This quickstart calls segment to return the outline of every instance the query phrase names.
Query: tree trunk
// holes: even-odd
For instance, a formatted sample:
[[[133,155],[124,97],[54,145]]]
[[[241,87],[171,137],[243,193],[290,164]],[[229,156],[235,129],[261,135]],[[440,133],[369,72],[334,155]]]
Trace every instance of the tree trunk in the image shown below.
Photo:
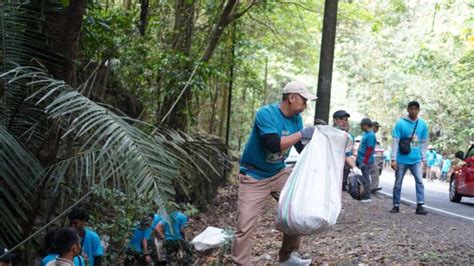
[[[334,54],[336,30],[337,14],[338,0],[326,0],[325,5],[322,38],[321,45],[320,64],[319,68],[318,87],[317,91],[318,101],[314,119],[321,119],[327,122],[329,121],[329,115],[331,92],[331,86]]]
[[[226,127],[226,131],[225,144],[227,148],[229,147],[230,129],[231,112],[232,108],[232,94],[234,78],[235,53],[236,39],[236,23],[234,23],[233,26],[232,36],[231,47],[231,56],[229,72],[229,84],[227,104],[227,112]],[[224,172],[227,173],[227,171]]]
[[[211,134],[213,133],[214,124],[215,120],[215,115],[216,105],[218,97],[219,87],[218,89],[219,79],[217,78],[216,77],[215,90],[213,98],[211,98],[211,109],[212,107],[210,118],[208,133]]]
[[[149,6],[149,0],[141,0],[141,4],[140,21],[139,30],[141,35],[144,36],[146,31],[146,28],[148,20]]]
[[[67,83],[74,87],[77,87],[76,67],[75,60],[77,58],[79,45],[80,34],[87,1],[85,0],[75,0],[70,2],[69,6],[63,10],[59,11],[50,11],[46,13],[45,29],[47,36],[53,36],[50,40],[52,49],[60,54],[64,55],[64,61],[62,67],[52,67],[49,69],[56,78],[64,80]]]
[[[171,66],[177,74],[169,77],[163,82],[164,86],[163,91],[168,91],[165,96],[161,107],[157,112],[157,117],[158,125],[160,125],[162,120],[171,108],[184,86],[184,82],[190,77],[193,65],[193,62],[189,59],[192,42],[196,1],[192,0],[176,0],[175,15],[175,21],[173,33],[171,53],[173,63],[169,65]],[[169,127],[185,131],[188,125],[187,106],[192,97],[192,92],[191,88],[187,88],[182,97],[171,111],[163,123]]]
[[[131,1],[133,0],[124,0],[123,3],[123,8],[126,10],[130,10],[131,8]]]
[[[227,101],[229,91],[227,86],[223,85],[222,88],[223,88],[222,91],[220,105],[219,111],[220,109],[220,116],[219,114],[220,120],[219,118],[218,136],[222,138],[224,137],[224,129],[226,113]]]

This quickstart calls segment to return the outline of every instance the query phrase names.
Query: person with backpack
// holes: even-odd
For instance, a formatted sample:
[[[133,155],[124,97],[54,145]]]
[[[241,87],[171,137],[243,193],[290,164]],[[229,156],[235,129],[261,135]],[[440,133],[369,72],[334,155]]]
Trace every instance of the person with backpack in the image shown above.
[[[416,187],[416,195],[417,205],[415,213],[421,215],[426,215],[427,211],[423,208],[424,202],[424,191],[422,167],[422,163],[426,163],[426,147],[428,139],[428,127],[425,121],[418,117],[420,110],[420,104],[416,101],[410,101],[407,106],[408,115],[398,120],[392,132],[393,139],[391,161],[391,166],[395,173],[395,181],[393,191],[393,207],[389,213],[399,213],[402,183],[407,170],[410,170],[415,179]]]

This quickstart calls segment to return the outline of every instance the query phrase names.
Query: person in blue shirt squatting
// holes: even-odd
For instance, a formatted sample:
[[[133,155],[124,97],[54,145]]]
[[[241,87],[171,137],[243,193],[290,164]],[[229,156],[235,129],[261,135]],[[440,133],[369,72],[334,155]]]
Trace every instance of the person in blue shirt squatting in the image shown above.
[[[84,258],[89,266],[102,266],[102,256],[104,255],[104,251],[99,237],[97,233],[91,229],[86,227],[86,223],[88,219],[88,215],[86,211],[82,208],[74,208],[68,215],[69,220],[71,227],[75,228],[79,233],[81,240],[81,251],[80,253]]]
[[[187,226],[187,222],[188,218],[185,214],[179,211],[175,211],[170,213],[168,219],[161,219],[157,226],[157,232],[159,238],[164,239],[164,247],[166,251],[167,255],[167,265],[175,265],[181,263],[185,265],[192,265],[192,253],[191,248],[189,244],[185,239],[185,227]]]
[[[364,133],[361,140],[357,155],[357,163],[361,170],[362,171],[364,190],[362,197],[361,202],[366,203],[371,201],[370,191],[371,187],[370,173],[373,168],[375,163],[374,154],[376,143],[376,137],[373,131],[372,126],[372,121],[368,118],[363,118],[360,123],[360,126]]]
[[[391,166],[395,172],[395,182],[393,190],[393,207],[390,213],[399,213],[400,200],[402,184],[405,173],[409,169],[415,178],[417,207],[415,213],[421,215],[426,215],[427,211],[423,208],[424,202],[424,189],[422,173],[422,163],[426,163],[426,149],[428,138],[428,127],[425,121],[418,117],[420,110],[420,104],[416,101],[410,101],[407,106],[408,116],[403,117],[397,121],[392,133],[393,139],[391,161]]]
[[[294,81],[287,84],[284,88],[281,102],[264,106],[257,111],[252,131],[249,139],[246,144],[240,161],[237,216],[236,235],[232,253],[233,261],[238,265],[251,265],[251,246],[250,240],[259,215],[264,205],[266,197],[270,195],[277,199],[291,172],[291,168],[286,168],[285,161],[293,144],[299,153],[303,148],[302,140],[305,142],[310,140],[314,132],[314,126],[304,128],[300,113],[304,111],[308,100],[313,101],[318,98],[309,91],[304,83]],[[296,252],[300,244],[300,237],[288,235],[284,233],[281,248],[279,252],[279,260],[282,265],[307,265],[311,264],[311,259],[302,259]]]
[[[45,256],[42,259],[40,265],[43,266],[47,265],[49,262],[54,260],[58,258],[59,257],[59,253],[57,249],[54,245],[54,238],[59,228],[53,228],[55,229],[49,231],[45,236],[43,246]],[[74,256],[73,261],[75,266],[86,266],[85,263],[84,259],[81,255],[77,254],[79,255]]]
[[[151,213],[141,220],[134,230],[129,242],[129,249],[127,252],[127,257],[123,265],[135,265],[135,260],[140,265],[146,265],[152,262],[154,257],[156,257],[152,255],[154,254],[152,246],[150,242],[152,234],[153,228],[152,226],[155,214]]]

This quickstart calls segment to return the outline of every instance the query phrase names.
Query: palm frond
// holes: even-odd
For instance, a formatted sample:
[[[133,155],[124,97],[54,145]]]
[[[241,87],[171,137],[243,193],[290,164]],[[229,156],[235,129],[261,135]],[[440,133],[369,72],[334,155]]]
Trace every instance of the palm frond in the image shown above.
[[[54,193],[62,186],[67,185],[78,190],[71,197],[76,199],[85,194],[89,188],[100,186],[112,186],[126,192],[130,195],[139,195],[154,200],[162,214],[173,208],[176,182],[186,189],[187,181],[182,174],[187,171],[201,177],[207,177],[208,169],[212,169],[217,177],[221,175],[210,161],[225,161],[225,156],[213,144],[179,132],[162,130],[152,135],[145,132],[154,128],[149,125],[123,116],[91,100],[61,81],[54,79],[42,69],[31,67],[18,67],[0,75],[0,77],[8,81],[7,86],[19,84],[28,89],[24,102],[31,102],[46,115],[49,121],[54,121],[60,124],[64,130],[63,139],[72,139],[74,143],[72,153],[47,169],[40,171],[47,180],[46,187],[50,193]],[[141,130],[131,123],[139,124],[145,131]]]
[[[28,150],[19,142],[15,138],[6,128],[0,125],[0,146],[2,150],[0,154],[0,173],[1,177],[0,182],[0,218],[0,226],[5,229],[0,230],[0,238],[11,241],[18,239],[21,232],[18,224],[26,219],[26,212],[30,207],[29,200],[33,193],[35,188],[44,172],[44,170],[40,164]]]

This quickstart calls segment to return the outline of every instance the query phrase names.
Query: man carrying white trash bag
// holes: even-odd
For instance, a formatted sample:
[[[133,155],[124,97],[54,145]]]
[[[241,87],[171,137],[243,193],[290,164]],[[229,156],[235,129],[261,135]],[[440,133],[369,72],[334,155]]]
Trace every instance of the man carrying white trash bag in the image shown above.
[[[310,93],[305,85],[300,82],[289,82],[283,90],[282,102],[264,106],[258,110],[251,135],[245,147],[240,164],[238,202],[238,220],[236,228],[236,235],[232,255],[234,262],[238,265],[251,265],[251,246],[250,240],[260,212],[264,205],[266,197],[271,195],[277,200],[292,170],[285,167],[285,160],[288,156],[290,149],[294,144],[299,153],[303,148],[302,140],[309,140],[313,137],[314,127],[303,128],[302,119],[300,113],[304,111],[307,101],[316,100],[317,97]],[[288,235],[285,230],[279,255],[280,265],[308,265],[312,260],[300,258],[295,251],[299,249],[300,239],[300,233],[294,234],[291,230]],[[339,162],[330,162],[332,158],[325,161],[332,165],[343,165],[345,153],[344,147],[336,160]],[[347,134],[336,129],[327,129],[339,133],[338,137],[345,140],[343,147],[349,142]],[[340,201],[342,170],[341,166],[341,171],[334,182],[339,182],[339,201]],[[354,171],[360,173],[359,169],[355,167],[354,160],[347,158]],[[303,158],[295,165],[295,169],[301,167]],[[313,193],[318,191],[320,185],[308,188],[313,189]],[[314,141],[328,142],[328,138],[322,138]],[[324,173],[329,171],[318,170],[310,174],[317,174],[321,171]],[[324,202],[314,202],[313,204],[327,204]],[[291,203],[288,208],[296,208]],[[306,170],[302,168],[299,175]],[[289,215],[290,221],[294,215]],[[308,205],[309,201],[306,201],[304,205]],[[333,147],[325,144],[324,147]],[[309,147],[313,146],[311,141]]]

